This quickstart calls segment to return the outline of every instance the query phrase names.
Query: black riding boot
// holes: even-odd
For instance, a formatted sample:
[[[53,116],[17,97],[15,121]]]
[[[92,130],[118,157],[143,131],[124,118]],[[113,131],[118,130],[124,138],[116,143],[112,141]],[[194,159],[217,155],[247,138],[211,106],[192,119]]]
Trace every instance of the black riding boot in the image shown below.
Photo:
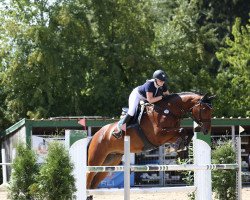
[[[122,137],[122,125],[124,124],[128,124],[128,123],[132,117],[133,116],[131,116],[128,114],[126,114],[124,118],[123,118],[118,122],[117,127],[118,131],[117,132],[113,132],[112,135],[116,138],[118,139]]]

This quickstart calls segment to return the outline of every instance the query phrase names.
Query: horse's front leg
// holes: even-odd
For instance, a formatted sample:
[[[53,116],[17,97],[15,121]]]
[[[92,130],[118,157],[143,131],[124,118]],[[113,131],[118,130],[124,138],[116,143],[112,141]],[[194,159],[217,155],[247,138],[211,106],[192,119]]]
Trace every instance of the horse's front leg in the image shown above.
[[[194,132],[193,131],[189,133],[185,128],[184,130],[184,134],[182,135],[185,135],[184,144],[187,148],[190,143],[194,135]]]
[[[187,150],[187,146],[188,146],[193,136],[193,131],[190,135],[186,129],[182,128],[180,128],[177,133],[176,141],[174,142],[168,147],[167,152],[169,153],[173,152],[177,152],[186,151]]]
[[[175,144],[177,146],[175,147],[177,152],[183,151],[187,150],[187,148],[192,139],[194,134],[193,132],[189,133],[186,129],[182,128],[179,129],[179,133],[180,137],[177,140]]]

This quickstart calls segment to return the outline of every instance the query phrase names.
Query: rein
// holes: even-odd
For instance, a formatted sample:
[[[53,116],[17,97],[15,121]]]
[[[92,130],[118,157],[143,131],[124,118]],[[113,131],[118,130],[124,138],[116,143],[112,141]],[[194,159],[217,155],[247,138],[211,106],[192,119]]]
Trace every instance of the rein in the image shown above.
[[[212,120],[210,119],[202,119],[202,114],[201,116],[202,108],[199,109],[199,117],[198,119],[194,117],[193,118],[192,112],[195,107],[205,105],[212,109],[212,108],[211,104],[200,101],[198,101],[194,106],[189,109],[189,111],[187,111],[182,108],[177,107],[180,111],[180,113],[182,114],[178,115],[174,113],[170,110],[166,108],[165,109],[161,107],[154,104],[146,104],[146,106],[152,106],[153,108],[152,112],[153,118],[157,127],[161,128],[163,132],[164,131],[171,131],[180,129],[178,127],[177,129],[178,124],[176,127],[172,128],[163,128],[158,125],[160,124],[155,121],[154,111],[157,113],[162,114],[160,115],[167,116],[172,115],[176,120],[177,118],[177,122],[180,122],[181,118],[182,120],[184,116],[187,112],[189,114],[189,118],[190,116],[198,125],[202,127],[204,123],[209,122]],[[168,111],[168,112],[165,111],[169,110]],[[147,112],[148,114],[148,109]]]

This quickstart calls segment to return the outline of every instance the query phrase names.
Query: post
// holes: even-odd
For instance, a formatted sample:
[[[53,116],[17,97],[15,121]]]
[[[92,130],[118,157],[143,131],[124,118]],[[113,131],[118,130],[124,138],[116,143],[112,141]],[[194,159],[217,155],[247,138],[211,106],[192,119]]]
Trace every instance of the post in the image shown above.
[[[243,199],[242,198],[242,176],[241,161],[242,163],[241,158],[241,137],[237,137],[236,140],[236,149],[237,154],[236,159],[237,159],[238,169],[236,173],[236,189],[237,191],[236,190],[237,195],[236,199],[239,200]]]
[[[86,181],[87,161],[87,147],[89,140],[88,138],[84,138],[77,141],[71,146],[69,151],[70,153],[71,159],[74,165],[74,170],[73,172],[76,182],[75,182],[77,190],[75,194],[76,199],[79,200],[86,200],[87,196],[86,189]]]
[[[231,126],[231,132],[232,138],[232,142],[234,150],[237,150],[235,142],[236,137],[235,139],[235,126],[233,126],[235,125]]]
[[[125,155],[124,162],[124,200],[130,200],[130,136],[125,136],[124,139],[124,157]]]
[[[4,163],[2,166],[2,172],[3,180],[3,184],[6,184],[7,182],[7,165],[5,164],[6,162],[6,158],[5,149],[1,149],[2,159],[2,163]]]
[[[202,165],[211,164],[211,134],[209,133],[205,136],[200,130],[200,128],[197,123],[194,122],[194,135],[193,142],[194,146],[193,150],[194,156],[194,164],[197,165]],[[196,187],[195,198],[197,200],[211,200],[212,198],[212,187],[211,174],[211,170],[196,170],[194,173],[194,183]]]

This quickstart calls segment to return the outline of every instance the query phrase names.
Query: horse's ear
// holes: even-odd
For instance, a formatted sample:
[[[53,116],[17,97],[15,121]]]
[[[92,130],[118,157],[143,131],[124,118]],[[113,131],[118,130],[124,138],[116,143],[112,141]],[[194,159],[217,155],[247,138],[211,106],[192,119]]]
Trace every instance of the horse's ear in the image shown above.
[[[201,101],[205,101],[208,100],[209,96],[208,98],[208,93],[207,93],[202,97]]]
[[[211,95],[213,96],[209,96],[207,99],[210,101],[212,101],[215,97],[216,99],[216,95]]]

